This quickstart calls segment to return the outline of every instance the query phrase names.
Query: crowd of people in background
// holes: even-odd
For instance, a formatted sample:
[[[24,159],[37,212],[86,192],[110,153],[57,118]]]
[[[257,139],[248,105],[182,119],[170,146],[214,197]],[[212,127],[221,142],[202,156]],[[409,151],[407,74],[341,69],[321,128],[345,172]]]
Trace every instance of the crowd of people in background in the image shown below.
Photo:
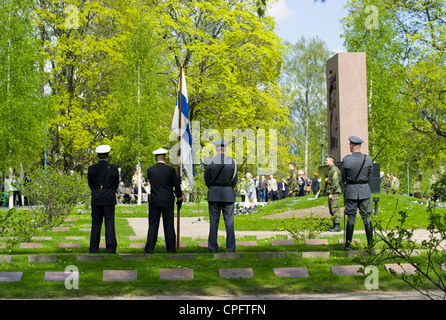
[[[274,175],[270,175],[268,179],[264,176],[265,175],[253,177],[249,171],[244,178],[243,176],[239,182],[236,190],[241,197],[241,201],[245,207],[250,207],[262,202],[272,202],[278,200],[284,199],[290,196],[289,186],[289,176],[280,180],[275,179]],[[299,191],[297,196],[304,196],[308,194],[317,194],[319,190],[321,183],[318,173],[315,173],[312,179],[301,170],[298,170],[298,181]]]
[[[433,187],[438,180],[445,174],[445,170],[444,166],[441,166],[439,171],[430,175],[429,179],[423,179],[423,174],[419,173],[415,179],[410,182],[409,189],[409,195],[418,198],[430,198],[438,201],[438,197],[433,189]],[[395,174],[386,174],[382,171],[380,172],[381,188],[381,193],[390,194],[407,194],[405,186],[402,190],[400,181]]]
[[[263,202],[271,202],[289,197],[290,195],[289,186],[290,176],[282,178],[278,180],[272,174],[268,177],[263,175],[254,177],[249,172],[243,177],[238,182],[236,191],[241,198],[242,203],[247,207]],[[4,174],[4,180],[0,182],[0,188],[2,192],[2,196],[0,199],[0,205],[7,208],[11,200],[13,205],[17,207],[30,205],[27,198],[22,195],[21,191],[22,187],[30,181],[29,175],[25,172],[22,179],[19,173],[15,172],[12,174]],[[119,167],[119,186],[116,194],[117,204],[128,204],[137,202],[139,193],[138,186],[139,177],[137,171],[135,170],[131,180],[128,179]],[[432,197],[432,187],[440,178],[445,172],[443,165],[438,172],[431,174],[428,183],[422,181],[424,176],[420,173],[411,184],[411,195],[417,198],[428,198]],[[311,177],[302,170],[296,170],[299,189],[297,196],[304,196],[308,194],[317,194],[321,185],[321,180],[317,172]],[[401,182],[395,174],[386,174],[380,171],[381,187],[381,193],[390,194],[398,194],[405,193],[401,188]],[[141,203],[148,203],[150,199],[150,182],[145,180],[141,172]],[[187,176],[184,176],[181,186],[185,202],[191,201],[192,195]]]

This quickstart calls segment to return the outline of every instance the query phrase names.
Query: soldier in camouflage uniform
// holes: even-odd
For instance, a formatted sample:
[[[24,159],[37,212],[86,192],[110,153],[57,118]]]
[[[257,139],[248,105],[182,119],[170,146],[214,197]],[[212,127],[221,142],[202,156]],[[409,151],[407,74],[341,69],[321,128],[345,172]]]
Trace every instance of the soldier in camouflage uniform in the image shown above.
[[[298,173],[294,163],[289,163],[289,169],[291,170],[290,175],[288,181],[288,187],[289,197],[297,197],[299,193],[300,190],[298,182]]]
[[[328,229],[329,232],[341,232],[340,224],[341,218],[339,204],[339,198],[342,191],[340,184],[341,177],[341,173],[334,163],[335,160],[333,156],[328,155],[325,161],[326,165],[330,167],[328,177],[326,180],[326,190],[328,194],[328,203],[330,215],[333,217],[333,228]]]

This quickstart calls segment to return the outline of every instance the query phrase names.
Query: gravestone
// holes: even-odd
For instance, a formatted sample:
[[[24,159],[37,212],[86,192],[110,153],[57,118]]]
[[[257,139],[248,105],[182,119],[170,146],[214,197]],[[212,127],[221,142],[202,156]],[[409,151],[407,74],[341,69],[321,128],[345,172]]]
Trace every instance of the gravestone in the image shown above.
[[[20,243],[20,248],[22,249],[27,248],[25,249],[34,248],[42,248],[43,244],[41,243]]]
[[[294,241],[292,240],[271,240],[271,243],[270,241],[271,246],[290,245],[294,245]]]
[[[80,255],[76,256],[76,261],[80,261],[82,262],[89,261],[104,261],[105,259],[106,258],[102,255],[96,255],[92,254],[94,255]]]
[[[51,282],[65,282],[70,276],[70,278],[74,276],[74,277],[78,279],[79,277],[79,273],[78,271],[72,272],[67,272],[61,271],[63,272],[45,272],[44,279],[44,281]]]
[[[0,263],[8,263],[13,262],[13,257],[9,255],[5,256],[6,255],[0,255]]]
[[[136,281],[137,279],[137,271],[135,270],[104,270],[103,273],[103,281],[107,282],[122,281]]]
[[[359,270],[364,266],[358,265],[350,265],[346,266],[331,266],[330,268],[333,274],[339,275],[342,276],[363,276],[364,274],[359,272]]]
[[[21,281],[21,280],[23,273],[24,272],[0,272],[0,282],[16,282]]]
[[[237,246],[257,246],[257,241],[237,241]]]
[[[28,256],[28,262],[31,263],[50,263],[57,262],[57,258],[56,255],[35,255],[31,256]]]
[[[217,259],[240,259],[242,258],[242,254],[240,253],[214,253],[214,258]]]
[[[305,239],[305,243],[308,245],[328,245],[328,240],[326,239]]]
[[[277,277],[288,278],[306,278],[310,277],[307,268],[303,267],[289,267],[287,268],[274,268],[274,273]]]
[[[405,263],[407,264],[385,264],[385,268],[389,273],[391,269],[392,270],[397,274],[414,274],[416,273],[416,269],[413,265],[409,264]]]
[[[51,231],[56,232],[66,232],[70,230],[70,227],[55,227],[51,229],[53,230]]]
[[[219,273],[220,277],[228,279],[252,278],[254,277],[252,268],[229,268],[225,269],[219,269]]]
[[[328,251],[320,251],[310,252],[306,251],[308,252],[302,252],[302,258],[329,258],[330,256],[330,252]]]
[[[159,274],[160,280],[193,280],[194,276],[193,269],[159,269]]]
[[[265,253],[259,253],[258,258],[261,259],[278,258],[284,259],[288,258],[288,253],[286,252],[267,252]]]

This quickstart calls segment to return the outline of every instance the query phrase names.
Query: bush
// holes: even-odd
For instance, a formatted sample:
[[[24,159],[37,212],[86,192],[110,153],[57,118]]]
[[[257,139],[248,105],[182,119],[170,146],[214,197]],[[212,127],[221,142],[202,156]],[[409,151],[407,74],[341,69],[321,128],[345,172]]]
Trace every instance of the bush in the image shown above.
[[[85,178],[78,174],[68,175],[62,173],[55,169],[47,168],[46,170],[42,169],[36,170],[31,176],[31,181],[26,184],[23,188],[22,193],[32,205],[28,210],[21,210],[19,211],[14,208],[10,210],[0,218],[0,231],[3,236],[6,232],[10,237],[8,243],[17,242],[30,242],[32,237],[40,230],[47,230],[60,225],[79,202],[88,203],[89,195],[89,189]]]
[[[446,252],[445,253],[444,244],[446,240],[446,214],[442,213],[436,212],[434,206],[430,205],[427,209],[428,216],[427,239],[419,243],[414,237],[414,229],[410,229],[406,227],[407,212],[395,210],[392,217],[383,222],[375,218],[373,223],[375,231],[374,244],[381,249],[375,252],[373,250],[370,255],[361,255],[356,258],[356,261],[364,266],[373,265],[377,266],[396,259],[409,264],[415,268],[415,274],[398,274],[391,272],[395,277],[398,277],[410,286],[429,298],[434,299],[446,299],[446,285],[444,281]],[[390,227],[391,220],[396,218],[398,222],[395,227]],[[429,283],[435,290],[425,289]]]
[[[323,218],[319,216],[314,216],[312,212],[309,216],[305,216],[304,219],[296,219],[294,215],[290,221],[283,220],[284,229],[290,233],[294,240],[298,241],[299,243],[303,243],[307,239],[313,239],[317,237],[320,233],[326,231],[331,227],[333,219],[331,218]]]

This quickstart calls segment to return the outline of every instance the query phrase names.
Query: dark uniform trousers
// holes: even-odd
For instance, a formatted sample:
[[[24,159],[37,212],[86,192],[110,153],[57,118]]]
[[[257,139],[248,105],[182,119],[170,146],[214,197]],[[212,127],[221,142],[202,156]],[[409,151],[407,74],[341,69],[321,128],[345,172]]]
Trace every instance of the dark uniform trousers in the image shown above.
[[[115,231],[115,208],[114,204],[109,206],[92,206],[92,226],[90,240],[90,253],[98,253],[99,249],[101,230],[103,220],[105,220],[105,239],[107,252],[112,253],[116,252],[117,244],[116,236]]]
[[[343,158],[342,179],[346,186],[344,194],[345,213],[348,217],[346,229],[346,248],[350,248],[349,244],[352,240],[357,212],[358,209],[363,220],[366,233],[367,240],[369,247],[373,242],[373,228],[370,216],[372,212],[371,197],[371,192],[368,183],[371,179],[372,173],[372,161],[370,157],[359,152],[355,152]]]
[[[214,157],[209,159],[206,166],[204,176],[205,182],[209,189],[208,196],[209,213],[210,225],[208,241],[208,252],[216,252],[218,248],[217,238],[220,215],[222,213],[225,224],[226,230],[226,250],[231,253],[236,252],[236,246],[234,226],[234,212],[235,194],[234,189],[238,180],[237,168],[235,160],[221,153]]]
[[[212,202],[208,202],[209,208],[210,228],[208,240],[208,252],[217,252],[218,246],[217,237],[218,233],[218,229],[220,217],[220,212],[222,212],[223,217],[225,225],[227,237],[226,240],[226,250],[229,252],[236,252],[236,244],[234,226],[234,203]]]
[[[174,253],[176,250],[176,236],[174,226],[174,207],[162,208],[157,207],[153,206],[149,206],[149,214],[148,218],[149,222],[149,228],[147,238],[147,242],[145,248],[145,253],[153,253],[154,251],[157,240],[159,228],[159,225],[161,214],[163,219],[163,227],[164,231],[166,248],[168,253]]]
[[[100,160],[98,163],[93,165],[88,168],[88,183],[92,193],[91,203],[92,211],[92,224],[90,240],[90,253],[98,253],[99,247],[102,223],[105,219],[105,230],[106,248],[108,253],[116,253],[117,243],[115,231],[115,221],[114,223],[116,199],[115,193],[119,183],[119,177],[117,165],[110,164],[104,160]]]
[[[151,198],[149,204],[149,211],[148,218],[149,226],[145,248],[145,253],[153,253],[156,245],[158,235],[160,220],[162,215],[164,233],[167,252],[172,253],[176,252],[176,236],[174,226],[174,201],[175,203],[174,189],[178,200],[183,198],[179,180],[174,169],[162,162],[158,162],[157,164],[147,169],[147,176],[151,184]]]

